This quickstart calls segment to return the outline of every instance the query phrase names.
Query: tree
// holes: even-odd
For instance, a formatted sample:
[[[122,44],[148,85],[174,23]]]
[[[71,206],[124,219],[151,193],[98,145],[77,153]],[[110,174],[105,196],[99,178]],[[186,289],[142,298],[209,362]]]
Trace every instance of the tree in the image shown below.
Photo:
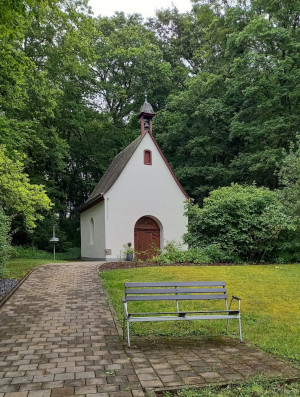
[[[0,149],[0,206],[4,212],[11,220],[17,216],[21,216],[27,229],[32,230],[36,225],[36,221],[43,218],[42,212],[50,210],[51,206],[51,201],[47,196],[43,186],[31,184],[28,177],[24,172],[24,166],[22,161],[22,157],[19,153],[15,152],[15,159],[11,160],[7,155],[5,147],[1,146]]]
[[[298,130],[299,112],[298,99],[300,94],[298,86],[300,57],[298,49],[299,35],[299,21],[298,10],[294,2],[283,1],[278,3],[261,0],[250,3],[238,2],[231,7],[224,1],[207,3],[197,2],[193,10],[191,18],[195,35],[192,42],[185,37],[185,46],[190,48],[190,59],[182,58],[193,66],[184,88],[180,93],[174,92],[170,95],[164,109],[159,112],[156,119],[156,126],[159,135],[158,140],[184,186],[192,196],[200,203],[210,190],[234,182],[251,184],[254,180],[258,185],[278,188],[278,180],[275,173],[282,158],[282,148],[288,149],[290,142],[294,142]],[[194,43],[197,39],[200,46],[196,49]],[[175,47],[180,48],[180,36]],[[177,38],[173,34],[172,39],[176,42]]]
[[[298,135],[297,142],[295,145],[292,144],[289,151],[284,151],[283,155],[284,155],[278,175],[281,188],[280,193],[281,199],[284,205],[288,207],[291,213],[297,216],[299,225],[300,227],[300,204],[299,200],[300,194],[300,138]]]
[[[1,207],[0,208],[0,277],[2,276],[1,265],[6,262],[6,261],[9,257],[10,251],[10,235],[9,237],[10,225],[9,218],[5,215]]]
[[[292,232],[288,231],[283,234],[278,242],[277,251],[277,260],[284,263],[293,262],[299,262],[300,258],[300,205],[299,201],[300,193],[300,139],[298,135],[296,145],[292,144],[289,151],[284,151],[283,156],[284,156],[278,174],[280,188],[279,192],[279,197],[282,203],[293,218],[297,226],[296,230]]]
[[[273,251],[276,247],[276,243],[280,235],[284,231],[290,231],[295,230],[295,224],[292,216],[289,215],[275,193],[266,188],[259,188],[254,185],[250,186],[241,186],[237,184],[233,184],[229,187],[223,187],[213,191],[210,194],[204,201],[202,210],[196,205],[188,204],[187,209],[187,214],[189,218],[188,232],[185,237],[186,243],[195,248],[211,244],[217,244],[232,258],[246,261],[253,260],[260,261],[264,259],[270,259]]]

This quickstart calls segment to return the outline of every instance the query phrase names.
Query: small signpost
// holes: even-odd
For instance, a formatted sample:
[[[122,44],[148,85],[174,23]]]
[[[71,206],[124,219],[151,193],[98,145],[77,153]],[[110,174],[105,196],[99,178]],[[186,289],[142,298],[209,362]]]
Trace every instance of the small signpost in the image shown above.
[[[54,243],[54,247],[53,251],[54,255],[54,262],[55,260],[55,254],[56,254],[55,250],[55,246],[56,242],[59,242],[59,237],[58,239],[55,235],[55,224],[53,227],[53,236],[49,241]]]

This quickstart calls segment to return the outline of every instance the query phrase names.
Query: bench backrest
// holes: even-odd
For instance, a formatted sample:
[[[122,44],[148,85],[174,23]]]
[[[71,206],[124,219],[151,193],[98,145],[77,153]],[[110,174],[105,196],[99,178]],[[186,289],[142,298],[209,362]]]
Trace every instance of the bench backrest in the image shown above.
[[[227,299],[226,288],[225,282],[221,281],[213,281],[207,282],[202,282],[129,282],[125,283],[125,299],[128,301],[146,301],[169,300],[177,301],[184,300],[210,300]]]

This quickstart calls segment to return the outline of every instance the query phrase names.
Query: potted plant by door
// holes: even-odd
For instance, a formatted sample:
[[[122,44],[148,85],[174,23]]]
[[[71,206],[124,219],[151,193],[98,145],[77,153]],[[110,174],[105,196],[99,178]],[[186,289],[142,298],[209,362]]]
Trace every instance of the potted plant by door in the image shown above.
[[[129,244],[128,242],[126,246],[125,244],[125,251],[126,257],[126,261],[132,261],[133,259],[134,250],[132,246],[132,244],[130,241]]]

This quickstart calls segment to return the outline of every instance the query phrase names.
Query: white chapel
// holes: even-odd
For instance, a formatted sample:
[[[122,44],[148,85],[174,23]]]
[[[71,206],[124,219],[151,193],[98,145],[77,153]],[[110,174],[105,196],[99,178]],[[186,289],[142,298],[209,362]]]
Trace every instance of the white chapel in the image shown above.
[[[81,255],[83,260],[94,260],[109,261],[124,260],[124,246],[131,242],[133,249],[139,253],[147,252],[153,245],[162,250],[166,242],[173,241],[182,244],[182,238],[187,229],[187,218],[184,214],[184,204],[189,197],[177,179],[156,141],[152,132],[152,119],[155,115],[152,106],[146,101],[141,108],[139,116],[141,123],[141,135],[116,156],[88,199],[80,208],[81,238]]]

